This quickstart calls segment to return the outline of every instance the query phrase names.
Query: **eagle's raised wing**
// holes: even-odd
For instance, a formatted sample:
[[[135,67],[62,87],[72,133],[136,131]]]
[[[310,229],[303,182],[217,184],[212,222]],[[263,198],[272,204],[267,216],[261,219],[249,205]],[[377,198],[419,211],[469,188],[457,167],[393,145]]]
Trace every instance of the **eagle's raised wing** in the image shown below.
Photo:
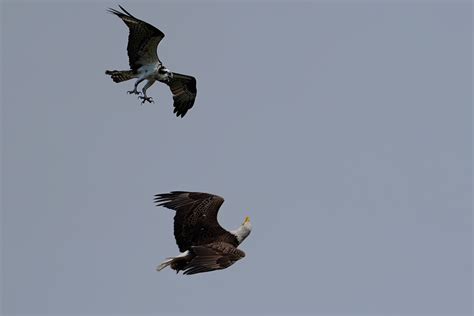
[[[122,19],[129,29],[129,35],[127,49],[130,67],[135,73],[141,66],[160,62],[157,53],[157,47],[159,43],[165,36],[159,29],[143,21],[138,19],[133,16],[121,6],[119,5],[123,12],[110,8],[107,11],[116,15],[121,19]]]
[[[188,275],[205,272],[227,268],[228,267],[245,256],[244,252],[236,248],[232,245],[224,242],[216,242],[214,243],[192,247],[192,250],[196,256],[183,268],[184,272],[183,273]]]
[[[217,214],[224,201],[222,197],[206,193],[195,192],[173,191],[173,192],[155,195],[155,202],[158,206],[162,206],[177,211],[174,220],[174,233],[177,244],[181,252],[188,250],[191,246],[195,246],[210,243],[215,240],[215,236],[223,236],[227,235],[231,238],[231,234],[220,226],[217,220]]]
[[[174,104],[174,112],[178,118],[180,115],[182,118],[186,114],[189,109],[192,108],[197,95],[196,80],[194,77],[182,74],[177,73],[173,73],[172,79],[165,83],[170,87],[170,89],[173,95]]]

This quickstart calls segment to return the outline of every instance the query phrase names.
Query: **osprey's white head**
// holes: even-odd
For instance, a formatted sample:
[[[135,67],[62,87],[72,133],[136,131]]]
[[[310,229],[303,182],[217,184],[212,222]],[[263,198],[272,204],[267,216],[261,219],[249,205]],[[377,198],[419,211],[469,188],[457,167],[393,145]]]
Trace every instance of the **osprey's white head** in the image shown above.
[[[250,218],[247,216],[244,221],[239,228],[233,231],[230,232],[234,235],[235,235],[240,245],[241,242],[242,243],[245,238],[250,234],[252,229],[252,225],[250,221]]]
[[[173,73],[163,65],[160,65],[160,66],[158,69],[157,79],[160,81],[165,82],[170,82],[173,77]]]

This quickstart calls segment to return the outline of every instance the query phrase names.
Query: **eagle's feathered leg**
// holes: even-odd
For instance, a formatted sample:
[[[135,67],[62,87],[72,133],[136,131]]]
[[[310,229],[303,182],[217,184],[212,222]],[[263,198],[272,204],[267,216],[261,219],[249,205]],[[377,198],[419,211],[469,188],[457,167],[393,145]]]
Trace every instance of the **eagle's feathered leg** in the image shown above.
[[[139,91],[137,89],[139,84],[144,80],[145,80],[145,78],[141,78],[136,81],[134,85],[134,89],[130,91],[127,91],[128,94],[134,94],[138,95],[139,93]]]
[[[142,103],[143,105],[147,100],[147,102],[154,103],[154,102],[152,98],[147,96],[146,94],[146,90],[154,84],[155,80],[151,79],[151,80],[149,79],[147,83],[145,85],[142,90],[143,96],[139,96],[139,98],[143,100]]]

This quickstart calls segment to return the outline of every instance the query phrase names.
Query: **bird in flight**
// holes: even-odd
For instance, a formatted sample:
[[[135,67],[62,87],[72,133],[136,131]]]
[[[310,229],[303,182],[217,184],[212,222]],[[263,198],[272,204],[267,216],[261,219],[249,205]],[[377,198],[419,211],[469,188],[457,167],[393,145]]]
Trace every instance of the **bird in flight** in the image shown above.
[[[112,80],[117,83],[133,79],[137,79],[134,85],[134,89],[127,93],[139,95],[138,86],[142,81],[147,80],[141,91],[143,93],[138,98],[142,100],[142,104],[146,102],[154,102],[152,98],[146,95],[147,89],[151,87],[155,81],[159,81],[168,85],[173,95],[174,111],[177,117],[183,117],[193,105],[197,94],[196,79],[192,76],[172,72],[163,65],[158,56],[157,51],[158,45],[165,35],[157,28],[133,16],[121,6],[119,6],[123,12],[110,8],[107,11],[119,17],[126,24],[129,29],[129,33],[127,49],[129,61],[130,70],[108,70],[104,73],[111,76]]]
[[[174,218],[174,234],[176,242],[181,253],[177,256],[168,258],[157,267],[158,272],[169,266],[177,272],[182,271],[184,275],[188,275],[224,269],[246,256],[244,252],[237,248],[250,233],[253,229],[248,216],[236,230],[228,231],[221,227],[217,220],[217,215],[220,207],[224,201],[222,197],[208,193],[177,191],[172,192],[155,195],[155,202],[157,206],[162,206],[176,211]]]

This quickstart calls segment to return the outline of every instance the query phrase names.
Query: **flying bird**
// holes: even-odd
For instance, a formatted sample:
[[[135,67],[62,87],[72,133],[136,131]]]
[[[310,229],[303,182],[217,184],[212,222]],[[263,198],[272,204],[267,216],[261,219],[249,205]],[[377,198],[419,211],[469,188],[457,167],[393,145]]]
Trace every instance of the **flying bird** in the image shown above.
[[[129,61],[130,70],[108,70],[104,73],[111,76],[112,80],[117,83],[133,79],[137,79],[134,85],[134,89],[127,93],[139,95],[138,86],[142,81],[147,80],[141,91],[143,95],[139,97],[143,103],[148,102],[153,103],[153,99],[146,94],[147,89],[151,87],[155,81],[159,81],[168,85],[173,95],[174,111],[177,117],[183,117],[193,105],[197,94],[196,79],[192,76],[172,72],[163,65],[158,56],[157,51],[158,45],[165,35],[157,28],[133,16],[121,6],[119,6],[123,12],[110,8],[107,11],[119,17],[126,24],[129,29],[129,33],[127,49]]]
[[[221,227],[216,219],[220,207],[224,201],[222,197],[212,194],[196,192],[173,191],[173,192],[154,195],[156,206],[162,206],[176,211],[174,218],[174,234],[176,242],[181,253],[177,256],[168,258],[157,267],[158,272],[169,266],[177,272],[182,271],[186,275],[212,271],[227,268],[245,256],[244,252],[237,248],[250,233],[252,229],[249,217],[245,218],[244,222],[236,230],[228,231]]]

